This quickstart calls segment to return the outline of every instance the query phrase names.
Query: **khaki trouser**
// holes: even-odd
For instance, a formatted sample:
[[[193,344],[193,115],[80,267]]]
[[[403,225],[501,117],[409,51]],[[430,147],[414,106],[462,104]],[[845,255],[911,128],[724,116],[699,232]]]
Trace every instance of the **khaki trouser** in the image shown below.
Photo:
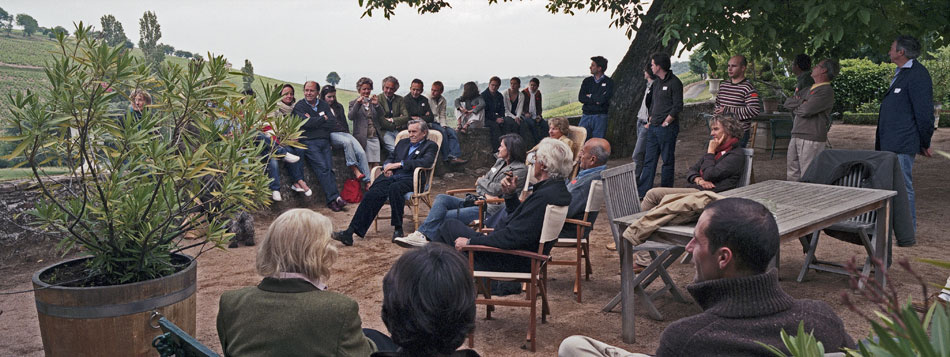
[[[562,341],[559,347],[558,354],[559,357],[573,357],[577,356],[582,357],[592,356],[615,357],[649,357],[648,355],[639,353],[633,353],[625,350],[602,342],[586,336],[575,335],[567,338]]]
[[[648,211],[658,205],[664,196],[671,194],[687,193],[698,192],[698,190],[693,188],[673,188],[657,187],[649,190],[646,194],[643,201],[641,203],[641,211]]]
[[[826,148],[826,142],[812,141],[793,137],[790,140],[787,152],[787,181],[799,181],[803,174],[807,169],[815,157]]]

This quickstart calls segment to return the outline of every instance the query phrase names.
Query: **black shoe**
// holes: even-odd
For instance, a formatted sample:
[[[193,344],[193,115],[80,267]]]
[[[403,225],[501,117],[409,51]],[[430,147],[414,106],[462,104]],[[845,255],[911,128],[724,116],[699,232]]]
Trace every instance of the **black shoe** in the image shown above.
[[[346,246],[353,246],[353,231],[348,228],[348,229],[340,231],[335,232],[331,235],[333,239],[339,241]]]
[[[397,238],[404,237],[405,235],[403,232],[402,227],[400,226],[398,227],[394,227],[394,231],[391,242],[394,242],[395,244],[395,239]]]

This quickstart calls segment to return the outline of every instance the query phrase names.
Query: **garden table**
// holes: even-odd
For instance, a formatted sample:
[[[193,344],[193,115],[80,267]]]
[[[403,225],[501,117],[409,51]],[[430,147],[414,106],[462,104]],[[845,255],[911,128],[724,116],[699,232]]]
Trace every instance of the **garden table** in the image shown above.
[[[877,210],[876,234],[873,242],[874,248],[874,257],[885,263],[889,252],[887,245],[890,240],[891,199],[896,195],[896,191],[816,184],[810,183],[770,180],[722,192],[722,196],[752,199],[765,205],[775,216],[778,226],[781,241],[795,239],[869,211]],[[621,272],[622,336],[625,343],[634,343],[634,287],[627,283],[634,279],[633,268],[632,244],[624,238],[621,243]],[[651,236],[650,240],[660,240],[664,243],[684,246],[692,239],[694,225],[663,226],[657,231],[665,234]],[[622,228],[630,225],[647,212],[642,212],[614,219]],[[875,280],[884,287],[885,281],[886,264],[875,271]],[[773,261],[777,269],[780,255],[778,253]]]

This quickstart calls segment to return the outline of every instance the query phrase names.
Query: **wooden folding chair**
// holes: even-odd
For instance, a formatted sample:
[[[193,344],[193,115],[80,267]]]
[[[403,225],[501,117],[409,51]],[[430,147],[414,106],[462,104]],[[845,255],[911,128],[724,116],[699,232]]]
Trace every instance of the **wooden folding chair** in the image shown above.
[[[491,314],[495,305],[522,307],[530,308],[529,325],[526,338],[529,350],[533,352],[536,348],[536,329],[537,299],[540,294],[542,304],[541,313],[541,322],[546,324],[546,315],[550,313],[546,295],[546,273],[547,263],[551,259],[549,255],[544,254],[544,247],[545,243],[555,240],[560,232],[566,219],[568,207],[564,206],[546,205],[545,217],[539,240],[539,244],[537,252],[522,250],[508,250],[480,245],[469,245],[462,248],[462,252],[468,252],[469,265],[477,284],[478,290],[484,295],[484,299],[476,299],[476,304],[487,305],[486,312],[486,319],[491,319]],[[526,273],[518,272],[486,271],[475,270],[474,265],[474,252],[500,253],[531,258],[531,271]],[[527,285],[527,294],[525,299],[491,299],[490,280],[522,282]],[[472,331],[469,335],[469,347],[474,347],[474,336]]]
[[[412,219],[414,226],[414,230],[418,228],[422,221],[419,218],[419,211],[422,203],[431,208],[433,199],[432,198],[431,188],[434,176],[435,168],[439,160],[437,152],[441,150],[442,140],[442,134],[436,130],[428,130],[428,139],[436,143],[439,148],[436,153],[436,158],[429,168],[416,167],[413,173],[413,191],[406,193],[405,199],[406,205],[412,212]],[[376,166],[371,171],[371,181],[370,186],[382,173],[382,166]],[[375,232],[378,232],[378,222],[381,220],[389,220],[391,216],[378,215],[374,221],[374,226]],[[395,141],[397,143],[403,139],[408,138],[408,130],[403,130],[397,134]]]
[[[567,136],[572,140],[573,146],[571,149],[573,154],[573,162],[574,164],[570,178],[571,179],[575,178],[579,170],[579,164],[578,160],[580,151],[584,144],[586,140],[587,135],[587,131],[585,127],[579,126],[574,126],[569,126],[570,134]]]
[[[826,232],[832,231],[843,232],[858,235],[856,240],[839,239],[847,242],[863,246],[867,254],[861,274],[868,277],[873,265],[870,258],[874,256],[874,249],[873,240],[881,238],[876,236],[876,226],[877,220],[876,211],[871,211],[835,224],[826,228]],[[821,230],[811,233],[810,239],[802,238],[803,243],[808,243],[807,254],[803,266],[797,278],[797,282],[802,282],[809,269],[813,269],[847,275],[851,275],[847,270],[843,269],[843,264],[820,261],[815,256]],[[864,182],[867,178],[865,174],[867,170],[862,163],[852,166],[847,175],[835,181],[833,185],[851,187],[865,187]]]
[[[658,320],[663,320],[662,314],[658,311],[653,303],[654,298],[668,291],[676,301],[687,302],[666,270],[684,251],[684,247],[662,243],[649,241],[643,244],[633,247],[634,252],[647,251],[653,259],[650,265],[635,277],[629,284],[633,284],[636,297],[646,306],[651,317]],[[622,253],[622,234],[621,227],[613,221],[617,218],[640,212],[640,201],[636,189],[635,164],[631,163],[622,166],[606,169],[601,173],[604,189],[604,194],[611,231],[618,248],[618,253]],[[658,278],[662,279],[664,285],[661,289],[649,294],[644,290]],[[622,297],[619,293],[601,310],[608,313],[621,301]]]
[[[574,237],[559,237],[554,246],[556,248],[574,248],[576,252],[576,258],[573,260],[554,260],[552,255],[551,265],[562,265],[575,266],[575,281],[574,290],[577,302],[582,302],[581,266],[583,261],[585,268],[585,279],[590,280],[589,278],[592,273],[592,267],[590,262],[589,245],[589,236],[590,232],[603,203],[604,198],[601,180],[593,180],[590,185],[590,190],[587,199],[584,214],[581,220],[567,218],[565,223],[576,224],[576,232]]]

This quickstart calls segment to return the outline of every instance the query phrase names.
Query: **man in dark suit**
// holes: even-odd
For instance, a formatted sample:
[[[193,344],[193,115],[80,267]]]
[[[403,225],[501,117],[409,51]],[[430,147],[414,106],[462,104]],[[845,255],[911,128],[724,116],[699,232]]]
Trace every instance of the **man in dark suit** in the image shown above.
[[[932,79],[927,69],[919,62],[915,60],[920,53],[920,43],[911,36],[901,35],[896,38],[888,53],[891,61],[897,65],[896,73],[886,94],[881,103],[875,145],[877,151],[890,151],[896,153],[905,180],[913,223],[916,228],[915,196],[912,181],[912,171],[915,155],[919,153],[927,157],[932,157],[931,140],[934,131],[933,94]]]
[[[392,211],[391,220],[394,229],[393,238],[405,236],[402,230],[402,222],[405,200],[405,194],[412,191],[413,172],[416,167],[430,167],[436,158],[438,150],[438,144],[427,139],[428,128],[425,122],[421,120],[411,120],[408,126],[409,138],[399,141],[383,165],[383,174],[373,182],[357,209],[355,214],[346,230],[335,232],[332,237],[348,246],[353,244],[353,234],[363,237],[383,205],[388,199]]]

